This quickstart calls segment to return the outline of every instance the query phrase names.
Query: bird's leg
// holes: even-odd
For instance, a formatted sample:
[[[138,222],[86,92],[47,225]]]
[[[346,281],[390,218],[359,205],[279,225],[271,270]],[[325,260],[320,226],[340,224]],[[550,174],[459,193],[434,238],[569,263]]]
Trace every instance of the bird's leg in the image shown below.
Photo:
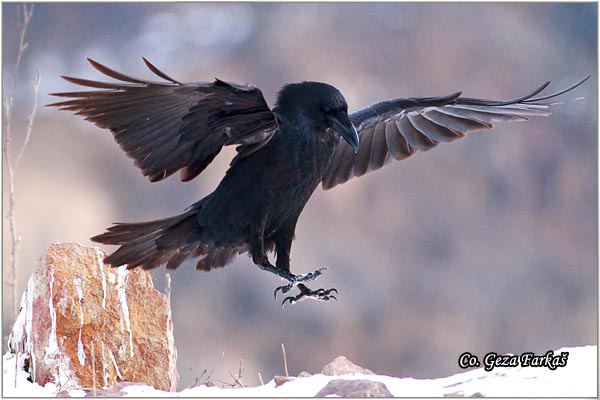
[[[304,282],[315,280],[318,276],[322,275],[322,271],[326,270],[328,268],[324,267],[309,273],[305,274],[300,274],[296,275],[290,273],[292,279],[287,279],[289,283],[286,285],[280,286],[275,289],[274,293],[275,299],[279,291],[284,294],[286,293],[295,286],[297,286]]]
[[[255,231],[251,237],[250,250],[253,262],[262,269],[277,275],[289,281],[293,280],[295,276],[289,271],[289,266],[286,268],[279,268],[279,262],[277,267],[271,264],[268,258],[265,250],[263,234],[265,227],[261,227]]]
[[[321,268],[315,271],[305,274],[294,274],[290,272],[290,253],[293,236],[293,230],[289,234],[281,233],[274,238],[277,256],[276,267],[271,263],[266,255],[263,236],[261,230],[257,230],[252,238],[251,245],[251,253],[254,263],[262,269],[277,275],[289,282],[287,285],[277,287],[273,293],[276,298],[278,292],[286,293],[296,285],[300,291],[300,295],[287,297],[283,300],[282,305],[287,301],[293,304],[306,298],[310,298],[322,301],[327,301],[333,298],[337,300],[335,296],[331,295],[332,291],[337,293],[337,290],[332,288],[328,290],[320,289],[314,291],[305,286],[302,282],[312,281],[322,274],[327,268]]]
[[[302,283],[308,281],[316,279],[326,268],[322,268],[310,273],[296,275],[272,265],[266,256],[258,263],[256,263],[260,268],[275,274],[288,281],[287,285],[277,287],[274,292],[275,299],[279,291],[285,294],[292,288],[295,286],[301,291],[297,296],[289,296],[285,298],[282,303],[282,307],[287,302],[293,304],[306,299],[309,298],[321,301],[327,301],[331,299],[338,299],[330,293],[334,292],[337,293],[337,289],[333,288],[326,290],[321,288],[313,291]]]
[[[273,238],[275,242],[275,249],[277,257],[276,264],[278,269],[290,272],[290,256],[292,243],[294,235],[295,224],[290,224],[287,229],[282,229],[275,234]],[[274,295],[276,298],[279,291],[280,291],[284,294],[294,287],[301,283],[313,280],[320,276],[326,268],[321,268],[317,270],[306,274],[290,274],[292,279],[287,279],[289,283],[285,285],[275,288]]]
[[[254,263],[262,269],[277,275],[286,280],[290,281],[294,280],[296,276],[288,271],[280,269],[277,267],[271,264],[266,255],[258,259],[253,259]]]
[[[261,256],[253,257],[254,263],[262,269],[277,275],[283,279],[287,280],[289,284],[277,287],[274,292],[274,296],[277,297],[277,293],[280,291],[285,294],[292,288],[303,282],[312,281],[322,274],[322,272],[328,268],[321,268],[315,271],[305,274],[299,274],[297,275],[289,272],[289,262],[286,269],[271,264],[266,254]]]

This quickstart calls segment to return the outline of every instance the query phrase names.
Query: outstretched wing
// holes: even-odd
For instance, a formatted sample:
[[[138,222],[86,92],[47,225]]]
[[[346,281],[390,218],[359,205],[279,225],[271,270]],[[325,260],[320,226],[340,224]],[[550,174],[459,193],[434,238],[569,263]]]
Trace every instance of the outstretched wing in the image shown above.
[[[526,120],[528,116],[550,116],[548,108],[556,103],[540,103],[541,101],[550,99],[574,89],[587,80],[589,76],[566,89],[550,95],[534,98],[548,86],[549,81],[528,95],[506,101],[495,101],[462,97],[460,92],[448,96],[386,100],[375,104],[351,114],[350,117],[358,132],[360,139],[360,147],[357,153],[344,141],[339,141],[322,183],[325,190],[371,171],[377,170],[393,160],[402,160],[414,154],[417,150],[424,151],[430,150],[440,142],[450,142],[464,137],[468,132],[493,128],[493,122],[505,122]]]
[[[119,145],[151,181],[159,181],[180,170],[181,181],[189,181],[201,173],[220,151],[223,146],[236,144],[240,157],[254,152],[268,142],[277,133],[277,123],[260,90],[252,86],[229,83],[217,79],[212,83],[180,83],[159,70],[144,58],[147,67],[165,81],[154,82],[131,77],[115,71],[88,58],[91,65],[104,74],[120,81],[116,83],[102,82],[63,76],[69,82],[98,90],[58,93],[52,95],[71,99],[48,105],[73,111],[102,128],[110,129]]]

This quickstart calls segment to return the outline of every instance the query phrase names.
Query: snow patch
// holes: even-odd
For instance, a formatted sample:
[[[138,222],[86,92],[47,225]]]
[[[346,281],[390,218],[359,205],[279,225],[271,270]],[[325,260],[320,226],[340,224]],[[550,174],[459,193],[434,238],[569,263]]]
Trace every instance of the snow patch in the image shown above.
[[[57,343],[56,320],[56,311],[53,304],[54,269],[52,266],[48,270],[50,278],[49,279],[49,288],[50,292],[48,304],[51,320],[51,329],[48,344],[46,348],[45,354],[45,360],[46,364],[54,362],[54,356],[59,355],[58,343]],[[44,267],[46,267],[44,262]]]
[[[18,361],[16,355],[8,352],[3,356],[3,393],[3,397],[28,397],[32,398],[43,397],[55,397],[58,390],[57,386],[50,382],[43,387],[37,383],[28,381],[31,375],[24,370],[24,365],[27,355],[23,354],[19,354]]]
[[[328,376],[320,374],[302,378],[296,378],[277,387],[273,380],[262,386],[230,389],[202,386],[185,389],[177,393],[161,391],[145,385],[137,385],[127,386],[122,389],[126,397],[293,397],[313,397],[332,380],[343,379],[348,380],[365,379],[384,383],[390,392],[397,397],[442,397],[446,396],[459,397],[479,396],[492,397],[597,397],[597,345],[574,348],[562,348],[554,353],[569,352],[569,360],[567,366],[553,370],[544,367],[538,368],[529,367],[497,368],[488,373],[482,368],[439,379],[425,379],[399,378],[377,375],[350,374],[339,376]],[[43,387],[27,381],[28,374],[22,370],[24,358],[20,357],[18,364],[14,354],[6,353],[3,360],[4,380],[4,396],[53,397],[57,394],[57,385],[49,384]],[[83,391],[71,390],[69,396],[83,396]],[[113,354],[108,352],[119,375]]]
[[[85,364],[86,357],[81,339],[81,332],[80,330],[80,335],[78,341],[77,348],[78,358],[80,365],[84,366]]]
[[[84,350],[83,344],[81,339],[82,337],[82,330],[84,323],[84,316],[82,304],[83,294],[83,290],[81,286],[83,282],[81,278],[77,278],[73,280],[76,287],[78,296],[78,300],[80,316],[80,325],[78,341],[77,347],[78,359],[81,366],[85,365],[86,356]]]
[[[108,387],[107,376],[106,357],[105,350],[105,346],[103,340],[101,343],[102,358],[102,362],[103,378],[104,387]]]
[[[109,350],[109,354],[112,362],[117,374],[120,379],[124,379],[123,378],[121,374],[117,364],[114,356],[112,352],[110,351]]]
[[[128,272],[125,265],[118,268],[117,291],[117,295],[121,305],[121,313],[122,317],[120,323],[123,336],[125,335],[123,323],[125,323],[125,325],[129,334],[129,341],[130,355],[133,359],[134,354],[132,334],[129,312],[126,295],[126,288],[128,277]],[[125,350],[123,341],[122,351]]]
[[[106,303],[106,275],[104,270],[104,266],[102,257],[102,253],[100,249],[96,248],[95,250],[98,267],[100,271],[101,275],[101,281],[103,293],[102,306],[103,309],[105,309]]]
[[[33,306],[34,283],[33,278],[29,278],[26,291],[23,293],[20,304],[20,311],[12,330],[8,341],[10,345],[14,346],[15,350],[19,352],[19,353],[32,354],[33,352],[32,336],[33,314],[32,310]],[[33,380],[35,381],[35,358],[31,357],[31,368]]]

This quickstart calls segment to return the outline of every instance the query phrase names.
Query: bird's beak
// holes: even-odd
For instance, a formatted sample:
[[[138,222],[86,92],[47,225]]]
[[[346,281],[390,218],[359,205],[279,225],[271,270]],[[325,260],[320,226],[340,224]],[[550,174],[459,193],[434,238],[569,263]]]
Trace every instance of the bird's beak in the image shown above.
[[[338,113],[334,116],[328,117],[332,128],[353,148],[356,153],[359,148],[359,137],[355,128],[346,113]]]

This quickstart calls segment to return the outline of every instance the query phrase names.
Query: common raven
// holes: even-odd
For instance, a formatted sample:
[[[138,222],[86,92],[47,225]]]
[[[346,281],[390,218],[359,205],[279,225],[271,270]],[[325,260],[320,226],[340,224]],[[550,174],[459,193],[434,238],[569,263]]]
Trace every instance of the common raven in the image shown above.
[[[304,283],[320,276],[324,268],[305,274],[293,274],[290,270],[290,253],[297,221],[305,205],[319,184],[326,190],[350,179],[378,169],[392,161],[406,159],[418,150],[428,151],[441,142],[449,142],[462,138],[469,132],[492,128],[494,122],[526,120],[526,116],[549,116],[548,107],[555,104],[543,102],[580,86],[589,76],[564,90],[548,95],[535,97],[548,86],[547,82],[529,94],[507,101],[486,100],[462,97],[460,91],[446,96],[385,100],[348,115],[347,101],[335,87],[321,82],[304,82],[285,85],[278,94],[276,106],[271,110],[259,89],[251,85],[231,83],[216,79],[211,83],[181,83],[158,69],[144,58],[145,65],[164,81],[154,82],[127,76],[89,59],[91,65],[104,74],[121,82],[112,83],[65,77],[68,82],[98,90],[52,94],[71,99],[49,105],[76,112],[100,127],[110,129],[119,145],[152,182],[159,181],[178,171],[181,181],[190,181],[202,172],[225,145],[236,145],[237,154],[216,190],[190,207],[183,213],[170,218],[140,223],[117,223],[92,241],[122,246],[105,258],[105,264],[150,269],[166,264],[166,269],[176,269],[186,258],[199,258],[195,268],[206,271],[227,265],[238,254],[248,252],[256,266],[284,278],[288,283],[275,289],[275,296],[297,287],[301,293],[283,299],[292,303],[308,298],[326,301],[335,298],[336,289],[311,290]],[[276,252],[275,266],[270,262],[267,252]]]

